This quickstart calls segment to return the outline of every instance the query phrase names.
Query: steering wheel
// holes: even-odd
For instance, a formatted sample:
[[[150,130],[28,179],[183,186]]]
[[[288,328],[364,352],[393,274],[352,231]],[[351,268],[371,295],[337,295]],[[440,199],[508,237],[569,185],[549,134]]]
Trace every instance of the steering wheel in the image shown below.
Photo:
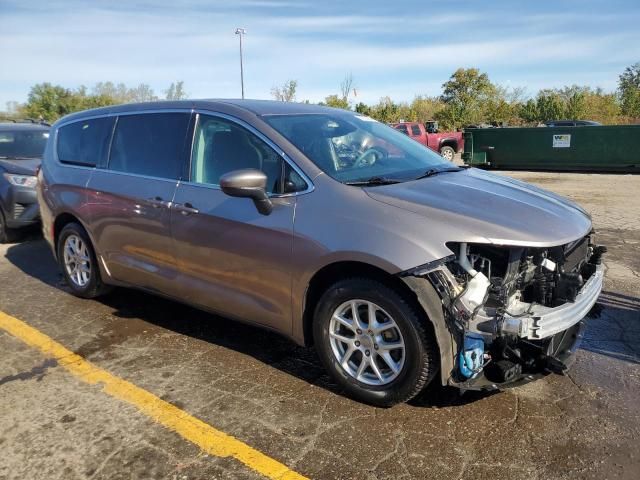
[[[374,165],[377,161],[385,158],[389,155],[385,150],[378,147],[374,147],[368,149],[361,154],[354,162],[353,167],[358,168],[370,166]]]

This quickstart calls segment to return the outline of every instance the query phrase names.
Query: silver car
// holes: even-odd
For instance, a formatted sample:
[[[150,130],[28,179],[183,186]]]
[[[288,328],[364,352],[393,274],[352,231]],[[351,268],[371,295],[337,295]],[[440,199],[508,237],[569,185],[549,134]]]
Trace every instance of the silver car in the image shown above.
[[[573,202],[527,184],[479,170],[458,167],[392,128],[354,112],[309,105],[265,101],[207,100],[125,105],[87,111],[65,117],[53,125],[38,183],[43,228],[72,293],[89,299],[104,293],[112,286],[134,287],[175,299],[215,313],[275,330],[300,344],[314,345],[325,367],[349,396],[375,405],[386,406],[411,399],[432,381],[467,389],[495,389],[528,381],[551,372],[565,373],[581,338],[585,316],[596,301],[603,284],[602,247],[595,246],[590,216]]]

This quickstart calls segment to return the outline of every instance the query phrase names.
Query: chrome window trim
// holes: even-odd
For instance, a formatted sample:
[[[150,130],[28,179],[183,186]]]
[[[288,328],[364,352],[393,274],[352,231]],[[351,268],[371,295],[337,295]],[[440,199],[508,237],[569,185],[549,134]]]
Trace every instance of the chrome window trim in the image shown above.
[[[307,194],[315,190],[315,186],[306,173],[272,140],[250,124],[234,116],[213,110],[189,108],[175,108],[171,109],[155,109],[139,111],[103,113],[65,121],[55,126],[54,149],[53,154],[55,162],[60,166],[74,168],[126,174],[142,178],[165,180],[175,181],[165,178],[111,170],[105,167],[75,165],[59,161],[57,152],[58,132],[60,128],[79,122],[101,118],[116,117],[128,115],[136,115],[166,113],[187,113],[199,115],[201,114],[219,117],[232,122],[250,131],[272,148],[294,171],[299,174],[307,184],[307,188],[301,191],[284,194],[270,194],[269,198],[283,198]],[[185,184],[220,190],[219,185],[201,184],[183,179],[178,179],[178,184]],[[191,168],[193,149],[193,141],[195,137],[195,129],[198,123],[194,123],[193,136],[191,140],[189,159],[189,172]],[[110,137],[112,143],[114,133]]]
[[[61,162],[58,156],[58,133],[60,128],[80,122],[102,118],[116,117],[111,135],[108,156],[108,161],[111,153],[111,147],[117,123],[117,117],[122,116],[161,113],[186,113],[193,114],[194,108],[174,108],[172,109],[156,109],[140,111],[120,112],[115,112],[90,115],[79,118],[67,120],[55,125],[53,156],[54,161],[60,166],[80,169],[106,171],[111,172],[116,172],[105,167],[83,165]],[[164,177],[156,177],[130,173],[130,175],[134,175],[138,177],[157,179],[167,179]],[[175,181],[174,178],[169,180]]]
[[[135,111],[114,112],[83,116],[84,117],[64,121],[56,126],[56,129],[78,122],[100,118],[135,115],[162,113],[194,113],[194,108],[176,108],[168,109],[155,109]]]
[[[107,173],[116,175],[129,176],[133,177],[158,181],[162,181],[174,184],[177,186],[181,179],[172,179],[164,177],[159,177],[141,174],[112,170],[101,168],[96,167],[91,170],[102,173]]]

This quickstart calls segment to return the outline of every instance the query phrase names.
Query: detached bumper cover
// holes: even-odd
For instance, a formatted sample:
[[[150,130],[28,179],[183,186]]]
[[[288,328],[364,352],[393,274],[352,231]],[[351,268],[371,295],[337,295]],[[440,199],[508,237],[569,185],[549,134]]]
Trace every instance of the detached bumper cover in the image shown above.
[[[602,264],[597,266],[595,273],[589,278],[577,296],[574,302],[555,307],[548,307],[535,304],[531,305],[522,303],[517,304],[514,309],[509,308],[511,315],[504,314],[504,323],[509,326],[509,330],[516,332],[521,338],[530,339],[543,339],[554,335],[571,327],[583,319],[595,304],[603,287],[604,275],[604,267]]]

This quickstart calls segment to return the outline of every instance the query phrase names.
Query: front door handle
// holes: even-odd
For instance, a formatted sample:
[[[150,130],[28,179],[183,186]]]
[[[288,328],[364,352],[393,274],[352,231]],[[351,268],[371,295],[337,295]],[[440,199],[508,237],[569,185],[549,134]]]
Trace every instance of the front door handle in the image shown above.
[[[163,201],[161,197],[157,196],[152,198],[147,199],[147,200],[153,207],[154,208],[166,208],[170,207],[171,203],[167,201]]]
[[[198,214],[199,210],[192,205],[191,203],[187,202],[184,204],[174,204],[174,208],[178,211],[183,215],[187,216],[188,215],[194,214]]]

